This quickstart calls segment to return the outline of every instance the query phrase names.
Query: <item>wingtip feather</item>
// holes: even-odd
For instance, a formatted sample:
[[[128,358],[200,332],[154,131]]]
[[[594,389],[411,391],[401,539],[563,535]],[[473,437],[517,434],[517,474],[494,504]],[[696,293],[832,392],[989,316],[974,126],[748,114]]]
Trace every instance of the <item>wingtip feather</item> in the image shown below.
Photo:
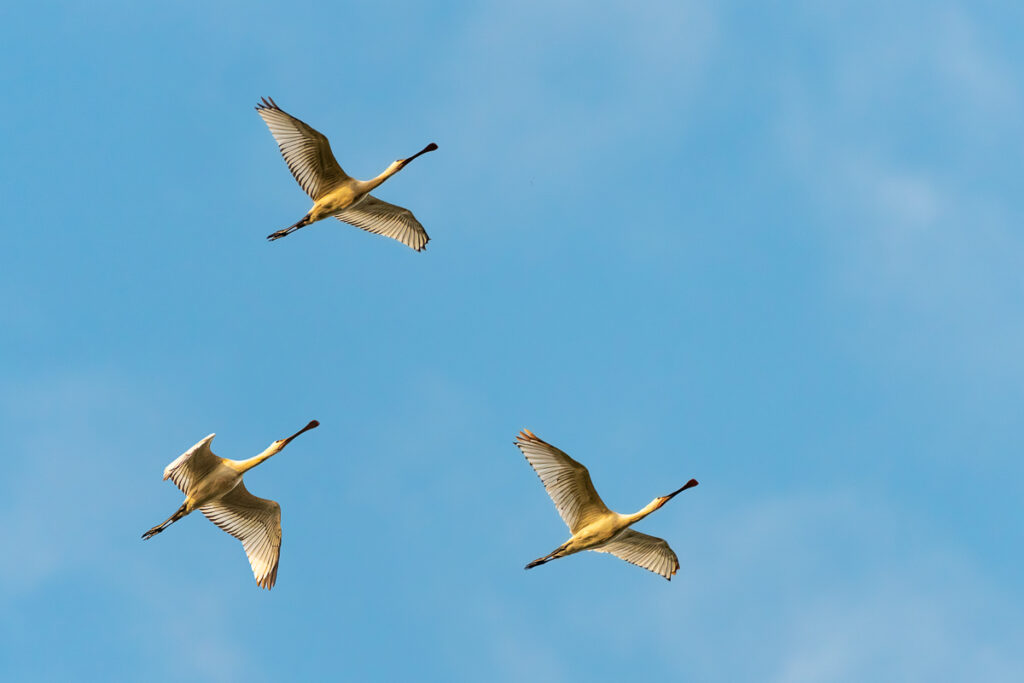
[[[524,427],[517,436],[517,442],[537,442],[541,441],[532,431]]]

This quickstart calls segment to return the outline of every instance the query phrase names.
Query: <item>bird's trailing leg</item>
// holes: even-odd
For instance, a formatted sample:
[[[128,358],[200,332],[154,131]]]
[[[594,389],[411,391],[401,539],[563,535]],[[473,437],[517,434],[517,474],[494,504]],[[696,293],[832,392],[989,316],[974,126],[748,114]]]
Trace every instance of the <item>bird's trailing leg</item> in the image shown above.
[[[296,230],[312,223],[310,219],[310,214],[308,214],[291,226],[273,233],[267,237],[268,240],[273,241],[288,235]]]
[[[142,535],[142,539],[147,540],[153,536],[160,533],[171,524],[172,524],[188,514],[187,503],[183,503],[179,509],[170,517],[161,524],[152,528]]]
[[[554,559],[561,557],[560,553],[567,547],[568,543],[567,541],[566,543],[560,546],[546,556],[536,559],[525,566],[524,569],[529,569],[538,566]]]

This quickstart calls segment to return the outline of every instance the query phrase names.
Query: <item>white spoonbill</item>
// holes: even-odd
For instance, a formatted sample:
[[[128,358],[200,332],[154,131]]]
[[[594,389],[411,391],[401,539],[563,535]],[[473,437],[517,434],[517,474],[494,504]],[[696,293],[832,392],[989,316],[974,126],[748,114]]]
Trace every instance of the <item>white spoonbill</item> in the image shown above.
[[[256,108],[274,137],[291,172],[301,187],[314,201],[314,205],[304,217],[290,227],[278,231],[268,236],[269,241],[279,239],[302,227],[332,216],[369,232],[393,238],[418,251],[424,249],[429,239],[425,230],[409,210],[377,199],[369,193],[420,155],[438,149],[434,142],[410,157],[394,161],[383,173],[368,181],[357,180],[348,176],[336,161],[326,137],[302,121],[281,110],[271,98],[263,98]]]
[[[286,439],[276,441],[256,457],[239,461],[217,457],[209,447],[216,434],[211,434],[184,453],[165,468],[163,479],[170,479],[186,496],[185,501],[177,511],[163,523],[152,528],[143,535],[142,539],[149,539],[197,508],[212,522],[233,536],[241,540],[259,586],[268,590],[275,585],[279,561],[281,539],[280,506],[277,502],[256,497],[247,491],[242,480],[244,473],[281,451],[290,442],[304,432],[320,425],[315,419],[302,429]]]
[[[526,565],[526,569],[585,550],[607,553],[658,574],[669,580],[679,568],[678,558],[665,540],[635,531],[628,527],[661,507],[680,492],[699,484],[694,478],[679,489],[665,496],[657,498],[636,513],[624,515],[609,510],[594,488],[588,470],[561,450],[541,440],[525,428],[517,437],[515,443],[537,473],[572,535],[570,539],[550,553]]]

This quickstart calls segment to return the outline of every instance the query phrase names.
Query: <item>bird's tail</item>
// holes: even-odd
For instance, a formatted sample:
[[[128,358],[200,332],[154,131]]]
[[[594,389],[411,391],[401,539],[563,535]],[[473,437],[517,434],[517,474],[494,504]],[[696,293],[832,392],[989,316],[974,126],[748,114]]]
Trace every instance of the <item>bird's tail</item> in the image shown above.
[[[170,517],[162,523],[152,528],[142,535],[142,539],[146,540],[160,533],[171,524],[172,524],[188,514],[187,507],[187,503],[183,503],[179,509]]]
[[[291,226],[273,233],[267,237],[268,240],[273,241],[281,238],[311,223],[310,216],[308,212],[303,218]]]

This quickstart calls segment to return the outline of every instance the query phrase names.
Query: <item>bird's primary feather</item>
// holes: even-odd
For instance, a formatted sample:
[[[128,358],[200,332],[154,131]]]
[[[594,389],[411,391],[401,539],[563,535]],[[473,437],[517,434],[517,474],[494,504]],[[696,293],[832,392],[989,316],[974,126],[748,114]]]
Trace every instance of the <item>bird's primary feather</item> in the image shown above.
[[[281,527],[281,508],[277,502],[257,497],[248,492],[243,482],[239,482],[231,491],[218,499],[198,508],[213,523],[242,542],[258,585],[268,590],[275,585],[279,561],[282,534]]]
[[[596,491],[586,467],[559,449],[538,438],[528,430],[522,430],[518,436],[515,443],[539,477],[562,518],[573,534],[596,519],[611,513]]]
[[[658,574],[669,580],[678,570],[680,566],[676,555],[665,540],[630,529],[626,529],[613,540],[602,545],[591,549],[597,552],[609,553],[625,561]]]
[[[368,194],[364,200],[355,206],[338,213],[335,217],[342,221],[372,233],[390,237],[418,251],[423,250],[430,238],[424,228],[409,210],[380,200]]]
[[[278,144],[282,155],[294,177],[305,192],[315,201],[349,177],[341,168],[334,156],[327,138],[309,125],[285,112],[278,107],[272,98],[263,98],[256,108]]]

